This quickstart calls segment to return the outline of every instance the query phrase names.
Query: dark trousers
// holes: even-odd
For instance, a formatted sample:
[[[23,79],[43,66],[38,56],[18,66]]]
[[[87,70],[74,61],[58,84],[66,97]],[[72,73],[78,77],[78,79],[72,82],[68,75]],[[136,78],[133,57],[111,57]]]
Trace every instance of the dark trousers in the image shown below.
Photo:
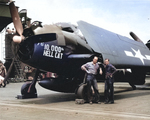
[[[94,88],[96,102],[99,102],[99,97],[100,99],[98,89],[97,81],[95,77],[95,75],[89,74],[87,74],[86,83],[87,81],[87,97],[89,102],[92,101],[91,90],[91,86],[93,86],[93,90]]]
[[[110,102],[114,102],[114,89],[113,85],[114,81],[113,78],[109,78],[105,80],[105,92],[104,90],[105,98],[106,103],[107,102],[112,101]]]

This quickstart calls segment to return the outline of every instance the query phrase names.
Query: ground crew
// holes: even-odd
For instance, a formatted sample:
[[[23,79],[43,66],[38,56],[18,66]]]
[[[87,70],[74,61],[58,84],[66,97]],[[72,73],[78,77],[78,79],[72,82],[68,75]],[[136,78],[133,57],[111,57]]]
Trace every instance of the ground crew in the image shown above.
[[[116,71],[116,69],[113,65],[109,63],[109,59],[105,59],[104,63],[105,65],[105,92],[104,90],[105,98],[105,104],[109,104],[107,103],[112,104],[114,103],[114,89],[113,85],[114,81],[114,77],[113,76]]]
[[[98,57],[95,56],[93,59],[93,60],[94,61],[88,62],[85,64],[81,66],[81,69],[85,71],[86,71],[87,75],[86,79],[87,85],[87,95],[88,101],[91,105],[92,104],[91,89],[91,85],[93,87],[95,95],[97,99],[97,101],[95,102],[100,103],[99,100],[100,100],[98,88],[96,77],[97,71],[99,68],[99,66],[97,62],[98,61]],[[102,71],[100,67],[100,74],[102,74]]]

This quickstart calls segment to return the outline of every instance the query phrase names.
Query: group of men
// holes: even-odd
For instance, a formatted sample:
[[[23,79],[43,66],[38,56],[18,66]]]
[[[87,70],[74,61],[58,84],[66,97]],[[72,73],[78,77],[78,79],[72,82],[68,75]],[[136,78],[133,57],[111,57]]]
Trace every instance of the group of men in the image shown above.
[[[100,95],[98,89],[98,87],[96,77],[98,69],[99,69],[99,74],[105,74],[105,89],[104,93],[105,95],[105,99],[104,103],[107,104],[113,104],[114,102],[114,89],[113,85],[114,81],[114,77],[113,76],[116,71],[116,69],[113,65],[109,63],[109,59],[107,59],[109,58],[105,59],[103,66],[104,64],[105,71],[102,71],[102,69],[99,65],[98,62],[98,58],[96,55],[91,62],[87,62],[87,63],[81,66],[81,69],[85,71],[87,74],[86,78],[87,88],[87,98],[89,103],[92,104],[91,87],[92,85],[95,94],[96,102],[99,103],[100,103]]]

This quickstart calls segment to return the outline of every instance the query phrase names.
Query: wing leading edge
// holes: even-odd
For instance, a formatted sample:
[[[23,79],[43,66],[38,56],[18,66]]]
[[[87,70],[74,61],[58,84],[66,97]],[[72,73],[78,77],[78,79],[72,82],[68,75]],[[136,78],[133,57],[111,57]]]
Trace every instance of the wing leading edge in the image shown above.
[[[110,59],[112,64],[119,66],[150,66],[150,52],[148,48],[143,43],[135,41],[126,37],[122,36],[112,32],[106,30],[96,26],[90,24],[83,21],[78,21],[78,26],[82,33],[86,39],[89,45],[94,51],[102,54],[104,59],[107,58],[109,58]]]

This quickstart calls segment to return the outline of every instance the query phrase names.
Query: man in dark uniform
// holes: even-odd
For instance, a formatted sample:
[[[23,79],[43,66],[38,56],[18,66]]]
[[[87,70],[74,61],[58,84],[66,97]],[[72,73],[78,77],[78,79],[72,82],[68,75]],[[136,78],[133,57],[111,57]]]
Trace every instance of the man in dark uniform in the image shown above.
[[[105,80],[106,78],[105,83],[105,92],[104,90],[105,98],[105,104],[109,104],[107,103],[112,104],[114,103],[114,89],[113,85],[114,81],[114,77],[113,76],[116,71],[116,69],[113,65],[109,63],[109,59],[105,59],[104,63],[105,65]]]
[[[92,104],[91,91],[91,87],[92,85],[95,93],[95,97],[96,95],[98,99],[97,102],[97,103],[101,103],[99,101],[99,93],[98,88],[97,81],[95,77],[97,73],[97,71],[99,68],[99,66],[97,62],[98,61],[98,57],[95,56],[93,60],[94,61],[88,62],[85,64],[81,66],[81,69],[85,71],[86,71],[87,75],[86,82],[87,80],[87,93],[88,101],[91,105]],[[102,74],[102,71],[100,67],[100,74]]]

